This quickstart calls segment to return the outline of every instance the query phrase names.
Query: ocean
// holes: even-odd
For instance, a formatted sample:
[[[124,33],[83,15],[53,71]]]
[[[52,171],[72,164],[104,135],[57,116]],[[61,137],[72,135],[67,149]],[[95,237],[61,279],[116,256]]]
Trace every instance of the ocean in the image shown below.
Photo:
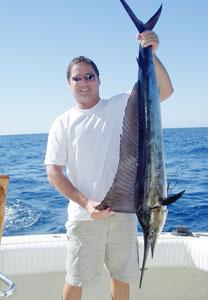
[[[10,176],[10,183],[7,198],[6,212],[4,224],[3,236],[38,234],[50,234],[65,233],[65,223],[67,219],[67,210],[68,200],[59,194],[47,181],[45,170],[44,159],[47,141],[47,134],[28,134],[24,135],[16,135],[0,136],[0,174],[6,174]],[[167,177],[169,194],[175,194],[185,189],[185,194],[175,203],[168,207],[168,216],[163,231],[168,232],[174,231],[178,225],[187,225],[190,231],[197,232],[204,231],[208,232],[208,127],[202,128],[188,128],[164,129],[164,147]],[[141,231],[139,224],[138,225],[138,231]]]

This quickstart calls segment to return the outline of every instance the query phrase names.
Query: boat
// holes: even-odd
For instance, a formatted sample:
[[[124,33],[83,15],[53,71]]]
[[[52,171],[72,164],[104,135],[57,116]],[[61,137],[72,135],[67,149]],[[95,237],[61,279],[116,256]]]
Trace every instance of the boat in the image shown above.
[[[0,298],[9,297],[14,300],[40,300],[47,299],[54,300],[61,299],[61,295],[65,279],[65,267],[67,243],[67,239],[65,234],[58,234],[54,235],[31,235],[2,237],[0,252]],[[188,235],[177,233],[162,233],[158,239],[153,260],[149,254],[147,261],[142,287],[139,290],[139,281],[132,285],[130,290],[131,300],[141,299],[142,300],[150,299],[159,300],[208,300],[208,232],[189,234]],[[99,283],[96,287],[83,289],[83,300],[110,300],[110,280],[106,269],[104,266],[102,277]],[[138,233],[139,257],[143,256],[143,236]],[[9,289],[12,290],[10,294]]]
[[[12,300],[43,300],[47,299],[54,300],[61,299],[62,290],[65,280],[65,266],[67,250],[67,238],[65,234],[56,234],[30,235],[1,237],[3,225],[7,191],[9,182],[9,176],[0,175],[0,281],[0,298],[11,297]],[[208,232],[201,232],[193,233],[189,232],[187,226],[178,226],[173,233],[163,233],[159,236],[154,253],[154,258],[152,259],[150,253],[147,259],[142,287],[139,290],[139,280],[131,285],[130,294],[130,299],[134,300],[138,299],[143,300],[149,299],[160,300],[208,300]],[[110,289],[110,279],[106,268],[104,266],[101,280],[97,286],[83,289],[82,300],[111,300]],[[138,244],[139,258],[143,257],[144,244],[142,234],[138,234]],[[143,262],[140,258],[140,267]]]

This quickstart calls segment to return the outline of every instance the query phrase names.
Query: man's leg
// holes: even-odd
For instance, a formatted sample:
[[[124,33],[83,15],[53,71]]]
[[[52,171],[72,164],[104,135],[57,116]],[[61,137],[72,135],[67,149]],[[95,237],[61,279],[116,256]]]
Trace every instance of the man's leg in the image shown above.
[[[105,263],[110,275],[110,276],[112,278],[111,289],[112,300],[129,300],[130,288],[128,283],[135,282],[139,277],[138,247],[137,232],[137,217],[133,214],[128,214],[116,213],[110,217],[110,228],[108,234],[108,241],[106,249]]]
[[[62,300],[81,300],[82,291],[82,287],[69,285],[68,283],[65,283],[63,291],[63,296]]]
[[[63,300],[80,300],[82,293],[82,287],[91,286],[96,285],[102,275],[105,253],[106,242],[108,227],[108,220],[104,220],[94,221],[89,220],[85,221],[69,221],[67,225],[67,230],[68,244],[67,251],[66,272],[67,270],[66,279],[66,283],[64,287],[63,294]]]
[[[111,281],[111,292],[112,300],[129,300],[129,284],[127,283],[122,282],[118,280],[112,278]]]

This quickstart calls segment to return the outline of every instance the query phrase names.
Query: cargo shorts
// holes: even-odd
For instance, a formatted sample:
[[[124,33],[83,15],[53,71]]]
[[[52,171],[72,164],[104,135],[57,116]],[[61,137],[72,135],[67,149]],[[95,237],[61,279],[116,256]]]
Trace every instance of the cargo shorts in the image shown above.
[[[97,285],[103,272],[104,262],[108,270],[110,277],[126,283],[132,283],[138,280],[140,272],[139,269],[138,246],[137,233],[137,218],[135,214],[125,213],[115,213],[103,220],[68,221],[66,225],[67,229],[68,245],[67,250],[66,273],[67,271],[66,282],[71,285],[84,287]]]

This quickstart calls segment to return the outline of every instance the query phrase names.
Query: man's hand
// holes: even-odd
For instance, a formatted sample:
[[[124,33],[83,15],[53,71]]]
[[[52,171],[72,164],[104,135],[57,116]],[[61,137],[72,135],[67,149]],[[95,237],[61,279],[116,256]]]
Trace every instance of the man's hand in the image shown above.
[[[152,48],[152,49],[153,55],[157,49],[159,45],[159,39],[157,35],[157,33],[156,35],[153,31],[147,30],[140,34],[137,34],[137,38],[140,42],[142,47],[146,47],[151,46]]]
[[[100,203],[89,199],[78,190],[74,187],[67,177],[62,173],[63,166],[53,165],[48,165],[46,168],[49,182],[63,195],[67,198],[72,200],[87,210],[91,218],[95,220],[101,220],[106,218],[112,214],[114,213],[109,208],[102,211],[95,209],[95,207]]]
[[[108,208],[104,210],[101,211],[94,208],[100,203],[92,200],[88,200],[88,202],[85,207],[88,212],[89,213],[91,218],[95,220],[101,220],[106,218],[113,214],[114,212]]]

